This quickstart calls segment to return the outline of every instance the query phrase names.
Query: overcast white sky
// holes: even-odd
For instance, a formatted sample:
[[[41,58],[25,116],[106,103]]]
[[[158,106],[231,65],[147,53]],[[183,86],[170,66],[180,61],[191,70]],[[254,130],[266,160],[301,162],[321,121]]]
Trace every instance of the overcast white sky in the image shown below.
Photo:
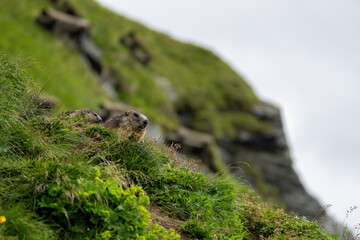
[[[245,77],[260,97],[277,105],[282,109],[283,117],[296,169],[306,188],[324,204],[334,204],[328,212],[342,222],[349,207],[355,205],[359,207],[346,221],[351,229],[360,221],[360,76],[360,0],[303,0],[299,1],[279,0],[220,0],[181,0],[176,1],[162,0],[135,0],[129,1],[97,0],[115,11],[145,24],[157,30],[167,33],[175,38],[200,45],[214,51]]]

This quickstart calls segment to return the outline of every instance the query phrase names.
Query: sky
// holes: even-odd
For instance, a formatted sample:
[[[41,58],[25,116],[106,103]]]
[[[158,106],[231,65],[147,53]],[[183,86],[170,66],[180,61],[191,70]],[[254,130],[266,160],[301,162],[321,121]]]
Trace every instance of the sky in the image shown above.
[[[299,1],[279,0],[195,0],[170,1],[166,0],[134,0],[130,1],[96,0],[114,11],[140,22],[154,29],[168,34],[174,38],[199,45],[211,50],[222,58],[248,81],[259,97],[280,107],[295,168],[307,190],[320,201],[322,205],[332,204],[327,213],[342,223],[348,224],[350,229],[360,222],[360,87],[360,0],[303,0]],[[346,219],[346,211],[354,205],[359,207]]]

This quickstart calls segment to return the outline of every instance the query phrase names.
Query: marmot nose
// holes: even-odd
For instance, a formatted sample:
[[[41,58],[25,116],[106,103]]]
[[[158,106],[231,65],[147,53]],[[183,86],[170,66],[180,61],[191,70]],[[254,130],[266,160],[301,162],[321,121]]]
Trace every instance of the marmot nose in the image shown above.
[[[144,120],[143,123],[146,127],[148,124],[148,120]]]

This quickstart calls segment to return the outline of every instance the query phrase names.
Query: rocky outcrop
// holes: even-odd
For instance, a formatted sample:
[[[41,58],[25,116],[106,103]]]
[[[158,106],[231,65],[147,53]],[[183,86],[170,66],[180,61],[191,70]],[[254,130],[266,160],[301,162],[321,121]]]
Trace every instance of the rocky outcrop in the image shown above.
[[[259,103],[253,107],[252,112],[256,117],[271,124],[272,129],[266,132],[256,133],[252,133],[239,129],[235,139],[221,139],[219,142],[223,155],[228,156],[227,164],[236,165],[244,161],[250,165],[246,175],[247,180],[256,187],[260,184],[259,179],[268,185],[273,186],[276,191],[275,195],[281,202],[285,203],[288,210],[296,213],[302,216],[306,216],[312,219],[317,216],[321,210],[321,206],[317,200],[306,191],[293,167],[293,162],[290,155],[282,124],[280,112],[278,108],[266,103]],[[240,171],[234,171],[234,174],[238,176],[243,175]]]
[[[132,54],[135,59],[145,66],[148,66],[152,59],[152,55],[148,49],[144,44],[138,37],[134,31],[130,31],[127,35],[122,36],[119,41],[128,48],[130,49]]]
[[[283,127],[280,110],[276,107],[264,102],[258,102],[250,111],[256,118],[269,124],[272,128],[264,132],[252,132],[242,129],[238,129],[235,137],[218,139],[217,143],[223,163],[228,166],[240,166],[241,169],[234,167],[231,171],[235,176],[240,177],[248,182],[264,196],[269,195],[275,198],[284,205],[289,212],[293,212],[300,216],[305,216],[309,219],[318,219],[326,217],[321,205],[316,199],[307,192],[294,169],[292,160]],[[203,144],[203,148],[198,145],[199,141],[189,141],[195,139],[194,134],[189,134],[189,131],[179,131],[176,133],[170,133],[167,138],[169,142],[177,142],[181,144],[185,144],[184,153],[193,155],[197,153],[197,157],[203,160],[204,163],[208,164],[212,162],[204,152],[209,152],[208,144]],[[202,136],[201,133],[196,132],[196,136]],[[200,138],[204,140],[200,142],[205,142],[205,138]]]
[[[182,153],[195,158],[200,158],[203,164],[211,171],[216,172],[217,169],[214,165],[214,159],[216,154],[214,151],[214,145],[216,144],[215,139],[212,135],[194,130],[184,127],[180,127],[175,131],[169,132],[166,136],[165,141],[168,145],[177,144],[181,146],[178,150]]]

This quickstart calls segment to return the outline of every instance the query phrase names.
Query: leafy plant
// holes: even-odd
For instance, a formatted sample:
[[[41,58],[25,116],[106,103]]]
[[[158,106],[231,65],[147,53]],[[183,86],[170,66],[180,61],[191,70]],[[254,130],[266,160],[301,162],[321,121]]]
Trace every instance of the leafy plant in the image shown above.
[[[146,208],[149,203],[149,199],[140,187],[131,187],[125,190],[121,188],[113,181],[109,179],[104,181],[97,176],[93,180],[79,179],[74,180],[77,184],[76,189],[68,189],[58,185],[49,186],[49,190],[41,194],[41,201],[38,203],[40,211],[47,215],[52,215],[54,222],[58,222],[67,230],[67,234],[72,237],[80,236],[84,234],[90,238],[96,236],[107,239],[114,238],[128,239],[148,235],[149,219],[150,215]]]

